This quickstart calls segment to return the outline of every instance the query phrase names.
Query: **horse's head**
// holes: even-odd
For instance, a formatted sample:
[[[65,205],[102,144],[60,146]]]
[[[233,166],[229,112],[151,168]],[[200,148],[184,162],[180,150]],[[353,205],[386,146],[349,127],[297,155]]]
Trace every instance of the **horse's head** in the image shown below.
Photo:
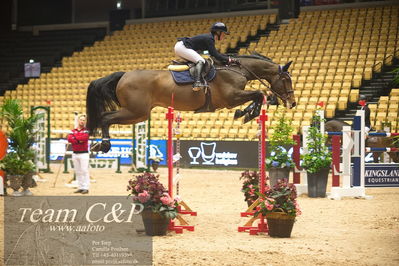
[[[291,77],[288,71],[288,69],[293,61],[291,61],[282,67],[278,65],[278,73],[269,81],[271,85],[271,91],[279,97],[287,108],[292,108],[296,106],[295,98],[294,95],[294,91],[292,87],[292,82]]]
[[[265,79],[270,83],[270,89],[275,95],[281,99],[286,107],[291,108],[295,107],[296,105],[293,88],[292,87],[292,81],[288,69],[291,65],[292,61],[283,66],[281,66],[275,63],[269,58],[253,51],[253,54],[249,55],[242,55],[238,57],[241,63],[247,70],[249,72],[247,78],[248,80]]]

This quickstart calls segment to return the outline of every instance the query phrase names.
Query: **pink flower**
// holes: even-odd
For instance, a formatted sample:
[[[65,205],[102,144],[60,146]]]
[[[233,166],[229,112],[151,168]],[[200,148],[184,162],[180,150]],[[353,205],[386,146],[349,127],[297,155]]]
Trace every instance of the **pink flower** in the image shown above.
[[[138,192],[140,188],[139,184],[138,186],[137,184],[134,188],[136,192]]]
[[[265,204],[267,210],[271,211],[273,209],[274,205],[273,204],[269,204],[267,201]]]
[[[249,185],[248,188],[252,189],[253,185]]]
[[[175,201],[168,195],[170,194],[165,193],[167,194],[165,194],[160,198],[161,202],[165,205],[170,205]]]
[[[144,192],[138,194],[138,198],[141,203],[143,203],[147,202],[150,198],[150,196],[146,190],[142,191]]]

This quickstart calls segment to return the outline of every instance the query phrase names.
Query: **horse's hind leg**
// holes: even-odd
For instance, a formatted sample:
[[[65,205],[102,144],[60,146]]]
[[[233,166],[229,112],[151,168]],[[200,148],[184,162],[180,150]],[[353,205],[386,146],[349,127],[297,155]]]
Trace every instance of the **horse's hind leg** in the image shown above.
[[[373,159],[374,163],[379,163],[379,159],[381,154],[377,152],[373,152]]]
[[[101,125],[102,131],[102,141],[100,146],[95,148],[95,151],[101,151],[105,153],[109,151],[111,147],[110,139],[109,128],[112,124],[133,124],[142,121],[146,120],[149,114],[140,116],[136,114],[125,108],[121,108],[121,109],[117,111],[107,112],[102,113],[102,121]]]
[[[394,163],[399,163],[399,153],[397,152],[390,152],[388,153]]]

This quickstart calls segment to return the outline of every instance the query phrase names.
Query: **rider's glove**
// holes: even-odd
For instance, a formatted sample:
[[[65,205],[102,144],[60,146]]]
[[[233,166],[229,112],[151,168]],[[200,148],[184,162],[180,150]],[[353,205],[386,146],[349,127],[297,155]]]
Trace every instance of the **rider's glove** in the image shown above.
[[[239,62],[239,60],[235,58],[229,57],[228,64],[229,65],[234,64],[238,64]]]

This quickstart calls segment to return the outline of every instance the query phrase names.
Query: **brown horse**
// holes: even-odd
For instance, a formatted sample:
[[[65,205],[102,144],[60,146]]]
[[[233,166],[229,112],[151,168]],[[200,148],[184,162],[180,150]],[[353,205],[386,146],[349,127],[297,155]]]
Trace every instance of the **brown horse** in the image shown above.
[[[175,83],[169,71],[161,70],[135,70],[128,72],[116,72],[110,75],[91,82],[88,88],[86,103],[87,115],[87,127],[92,135],[96,133],[97,129],[101,129],[103,138],[101,144],[96,146],[95,150],[106,152],[110,149],[109,128],[111,124],[134,124],[148,119],[152,108],[157,106],[166,107],[173,105],[176,110],[185,111],[197,111],[202,109],[206,103],[205,93],[193,92],[190,85],[179,85]],[[238,64],[225,66],[215,60],[215,65],[217,72],[216,76],[209,84],[212,97],[206,109],[211,112],[223,108],[233,108],[247,102],[252,101],[244,110],[237,110],[234,119],[245,116],[244,122],[248,122],[259,115],[264,97],[264,93],[259,90],[244,90],[248,81],[265,79],[269,82],[271,91],[281,99],[287,107],[291,108],[296,105],[291,79],[288,71],[291,61],[282,67],[269,59],[259,54],[237,56]]]
[[[394,138],[392,137],[369,136],[366,140],[366,147],[379,148],[391,147],[395,147],[394,140]],[[343,126],[350,126],[349,124],[339,120],[331,120],[325,123],[325,131],[328,132],[341,132],[343,128]],[[399,157],[398,153],[394,152],[389,152],[388,154],[395,163],[399,163]],[[381,152],[373,152],[373,155],[374,163],[378,163],[379,159],[382,154]],[[331,143],[330,136],[328,139],[328,143]],[[385,132],[383,131],[377,131],[380,132]]]

